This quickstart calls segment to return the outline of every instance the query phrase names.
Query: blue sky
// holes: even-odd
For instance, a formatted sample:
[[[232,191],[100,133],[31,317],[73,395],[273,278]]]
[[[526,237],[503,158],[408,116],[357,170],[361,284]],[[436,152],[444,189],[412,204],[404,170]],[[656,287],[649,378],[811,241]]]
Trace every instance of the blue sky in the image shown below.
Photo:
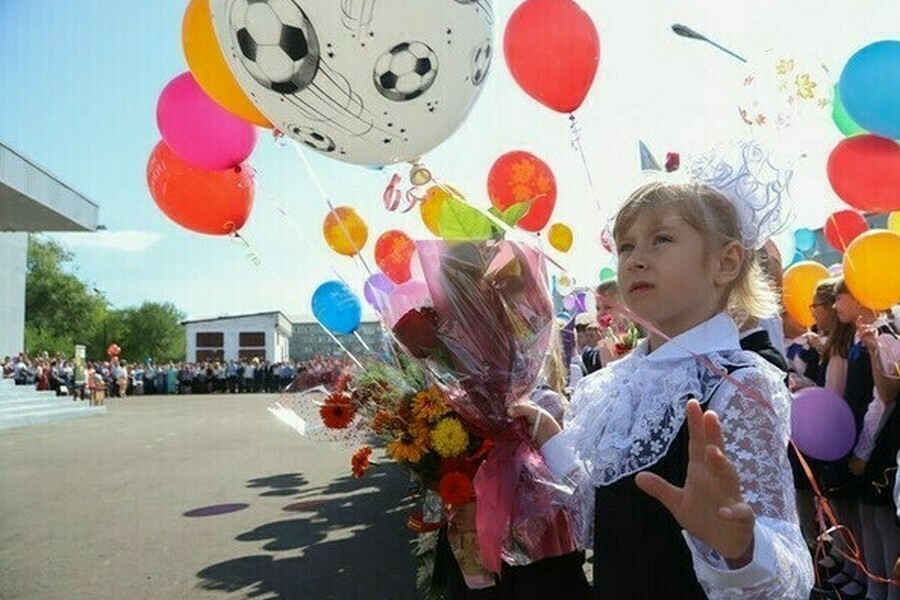
[[[169,222],[152,203],[145,182],[146,159],[159,137],[155,121],[155,102],[164,84],[186,69],[179,32],[186,1],[56,0],[1,0],[0,5],[0,139],[49,170],[99,204],[104,233],[54,236],[75,252],[78,275],[103,291],[114,306],[133,306],[145,301],[172,301],[193,318],[275,309],[294,315],[307,312],[312,289],[337,271],[360,289],[365,275],[351,260],[329,253],[319,229],[327,211],[292,148],[277,144],[263,131],[251,161],[258,173],[256,205],[243,233],[264,263],[256,267],[235,242],[190,233]],[[689,0],[663,3],[656,0],[586,0],[583,4],[599,26],[602,48],[600,74],[579,116],[597,195],[609,215],[636,181],[638,165],[637,139],[644,139],[660,159],[668,150],[695,151],[752,134],[799,160],[793,198],[797,226],[820,226],[827,213],[841,205],[824,179],[824,161],[839,137],[825,110],[805,110],[786,129],[748,132],[737,117],[737,106],[754,103],[769,109],[782,102],[773,84],[752,96],[742,83],[748,74],[768,83],[777,59],[790,57],[815,72],[824,62],[836,78],[844,61],[863,44],[897,35],[900,5],[896,0],[870,0],[852,7],[846,2],[760,0],[756,2]],[[486,205],[484,178],[494,158],[511,149],[528,149],[545,159],[556,172],[560,193],[554,220],[569,223],[576,233],[574,250],[557,258],[582,283],[593,284],[601,267],[611,264],[597,242],[600,220],[576,154],[571,151],[566,118],[539,107],[516,87],[502,60],[495,60],[481,98],[460,130],[427,158],[433,169],[477,204]],[[414,236],[426,233],[416,216],[386,213],[379,197],[390,175],[310,156],[315,171],[336,203],[354,205],[370,224],[369,261],[376,236],[388,228],[402,228]],[[668,29],[673,22],[684,22],[731,46],[751,59],[746,67],[704,45],[675,37]],[[496,41],[517,1],[498,0]],[[290,213],[292,224],[277,213],[278,204]]]

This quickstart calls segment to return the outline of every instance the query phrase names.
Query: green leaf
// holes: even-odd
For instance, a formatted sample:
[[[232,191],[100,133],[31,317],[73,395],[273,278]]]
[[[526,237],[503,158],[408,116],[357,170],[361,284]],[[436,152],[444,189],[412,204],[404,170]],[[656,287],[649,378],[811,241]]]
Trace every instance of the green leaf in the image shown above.
[[[529,200],[512,205],[502,212],[500,219],[511,227],[515,227],[520,220],[527,214],[531,207],[533,202]]]
[[[491,221],[479,210],[460,200],[451,197],[445,200],[440,210],[440,230],[443,238],[447,240],[486,240],[492,237],[493,229]]]

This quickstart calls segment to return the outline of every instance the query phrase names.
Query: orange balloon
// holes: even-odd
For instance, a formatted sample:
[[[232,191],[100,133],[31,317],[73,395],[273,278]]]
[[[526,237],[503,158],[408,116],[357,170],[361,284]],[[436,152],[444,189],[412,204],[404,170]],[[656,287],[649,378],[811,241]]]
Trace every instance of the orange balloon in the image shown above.
[[[254,196],[254,185],[250,168],[244,165],[220,171],[209,171],[192,166],[179,157],[161,140],[153,150],[147,166],[147,179],[152,197],[163,213],[182,227],[200,233],[216,235],[227,235],[242,228],[251,212]]]
[[[389,230],[381,235],[378,239],[375,246],[375,259],[376,263],[383,273],[396,284],[403,284],[411,278],[411,265],[412,257],[415,251],[415,243],[408,235],[398,230]]]
[[[367,242],[368,231],[367,225],[351,206],[339,206],[328,214],[323,225],[323,234],[329,246],[336,252],[345,256],[352,256],[360,252]]]
[[[550,228],[548,232],[548,239],[551,246],[561,252],[566,252],[571,248],[573,241],[573,232],[567,225],[560,223],[555,223]]]
[[[829,273],[826,267],[814,261],[803,261],[794,264],[784,272],[782,284],[782,298],[785,309],[792,318],[800,325],[807,328],[812,326],[816,322],[810,307],[814,299],[816,286],[822,281],[829,278]]]
[[[435,185],[428,189],[425,199],[419,204],[420,214],[422,220],[431,233],[438,237],[442,237],[440,223],[441,209],[445,201],[451,197],[464,198],[454,187],[444,185],[440,186]]]
[[[182,36],[183,50],[190,70],[200,87],[221,106],[233,114],[256,125],[267,128],[272,128],[272,124],[249,99],[231,72],[224,57],[214,31],[209,0],[191,0],[185,12],[182,27]]]
[[[900,301],[900,234],[888,230],[876,229],[865,233],[856,238],[846,249],[843,261],[843,275],[846,283],[853,296],[865,307],[875,310],[887,310]]]

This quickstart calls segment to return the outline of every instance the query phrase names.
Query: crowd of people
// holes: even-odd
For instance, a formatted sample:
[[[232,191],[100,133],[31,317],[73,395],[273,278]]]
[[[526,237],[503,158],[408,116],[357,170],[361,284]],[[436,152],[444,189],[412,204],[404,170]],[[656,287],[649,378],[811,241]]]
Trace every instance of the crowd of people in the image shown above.
[[[86,362],[83,375],[76,382],[75,361],[61,355],[51,356],[46,353],[33,357],[24,352],[14,356],[5,356],[0,367],[4,378],[12,378],[17,385],[34,385],[38,391],[54,391],[61,395],[89,396],[94,390],[103,390],[107,396],[122,398],[137,395],[278,393],[288,388],[300,390],[322,385],[330,385],[349,364],[349,359],[341,356],[318,356],[305,361],[273,362],[256,358],[244,360],[156,363],[149,359],[143,362],[131,362],[124,358],[112,357],[107,361]]]

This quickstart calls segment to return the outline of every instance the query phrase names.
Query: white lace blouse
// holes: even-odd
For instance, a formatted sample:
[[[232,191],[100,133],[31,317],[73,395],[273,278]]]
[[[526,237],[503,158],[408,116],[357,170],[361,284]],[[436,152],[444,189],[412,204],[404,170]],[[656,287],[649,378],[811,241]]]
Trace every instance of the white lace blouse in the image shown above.
[[[724,560],[700,541],[683,532],[693,558],[695,574],[709,598],[806,599],[813,584],[812,562],[797,521],[792,472],[786,453],[790,431],[790,396],[783,382],[783,374],[755,354],[740,350],[738,331],[732,319],[723,313],[668,341],[650,354],[645,340],[631,355],[583,379],[576,389],[566,417],[565,428],[540,448],[548,464],[571,495],[567,498],[585,546],[593,544],[594,487],[607,485],[654,465],[665,455],[684,422],[686,400],[695,397],[719,415],[723,429],[727,455],[740,473],[744,498],[756,514],[753,562],[740,569],[729,569]],[[730,371],[740,386],[719,375],[696,356],[703,355],[721,371]],[[747,396],[748,385],[766,399],[768,407]]]

